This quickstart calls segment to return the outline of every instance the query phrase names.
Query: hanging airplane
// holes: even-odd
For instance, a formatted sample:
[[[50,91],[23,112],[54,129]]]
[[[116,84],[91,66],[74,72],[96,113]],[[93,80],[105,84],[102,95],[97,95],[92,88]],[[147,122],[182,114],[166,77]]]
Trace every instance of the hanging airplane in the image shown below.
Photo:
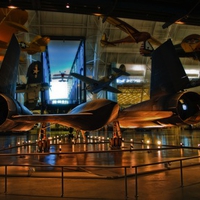
[[[190,57],[194,59],[195,60],[200,60],[200,35],[196,34],[192,34],[185,37],[180,44],[178,44],[174,45],[176,52],[177,53],[179,57]],[[141,46],[140,50],[140,54],[144,56],[151,56],[153,51],[155,50],[149,41],[145,41]]]
[[[110,83],[119,77],[123,75],[127,76],[131,75],[130,74],[126,72],[126,68],[125,65],[122,64],[119,68],[112,68],[115,73],[111,74],[112,75],[106,76],[104,77],[99,80],[95,80],[85,76],[83,76],[79,74],[75,73],[71,73],[71,75],[89,85],[86,86],[86,90],[92,93],[97,93],[103,90],[115,93],[122,93],[119,90],[111,86],[110,87]]]
[[[72,127],[78,130],[87,131],[96,130],[112,123],[117,126],[130,128],[139,127],[145,128],[148,127],[158,127],[179,126],[188,124],[190,125],[200,122],[200,95],[195,92],[184,90],[192,87],[192,86],[176,53],[171,40],[169,40],[156,49],[152,56],[152,66],[150,100],[146,101],[140,103],[121,110],[116,102],[106,99],[96,99],[79,105],[66,114],[54,114],[34,115],[24,106],[15,100],[14,98],[20,50],[18,42],[13,35],[0,70],[0,131],[26,131],[31,129],[35,123],[41,122],[42,123],[57,123],[68,127]]]
[[[116,44],[127,43],[134,43],[143,42],[142,47],[141,45],[140,51],[141,55],[146,56],[151,56],[151,54],[154,50],[156,46],[157,47],[161,45],[161,42],[160,42],[154,38],[147,32],[140,32],[136,29],[125,22],[117,18],[113,17],[107,17],[103,15],[99,16],[102,17],[104,22],[105,21],[106,21],[120,29],[130,35],[125,38],[117,40],[112,41],[108,41],[108,39],[105,33],[102,35],[101,44],[103,46],[116,46]],[[174,45],[177,53],[178,53],[179,57],[192,57],[192,58],[200,60],[200,35],[196,34],[191,34],[183,39],[181,43],[182,44],[178,44]]]
[[[66,82],[67,80],[73,78],[69,76],[71,75],[64,73],[67,71],[62,72],[60,71],[59,70],[60,74],[53,74],[52,80],[53,79],[60,79],[59,82]]]
[[[0,41],[6,44],[9,43],[11,38],[13,34],[17,33],[19,31],[24,32],[28,32],[28,29],[23,25],[27,22],[28,18],[28,12],[24,10],[18,9],[12,9],[4,8],[0,8],[0,31],[1,29],[0,36]]]
[[[27,72],[27,80],[26,84],[17,84],[16,91],[16,93],[24,93],[24,105],[29,109],[34,110],[38,105],[38,101],[40,97],[40,92],[44,92],[44,91],[49,89],[50,87],[48,82],[44,82],[44,71],[42,63],[39,61],[33,61],[29,66]],[[44,98],[44,95],[43,96]]]
[[[104,33],[100,42],[102,46],[115,46],[116,44],[125,43],[137,43],[145,41],[148,41],[155,44],[156,45],[160,45],[161,43],[150,35],[150,33],[146,32],[141,32],[136,29],[130,25],[123,21],[117,18],[108,16],[100,15],[101,18],[103,18],[103,22],[105,21],[115,26],[123,31],[128,34],[128,36],[122,39],[112,41],[108,41],[106,34]]]
[[[12,36],[12,34],[16,34],[19,31],[24,32],[28,32],[27,28],[23,25],[27,22],[28,18],[28,12],[20,9],[16,9],[0,8],[0,47],[1,49],[5,49],[7,48],[7,44],[9,43]],[[4,60],[3,59],[3,55],[0,56],[0,61]]]
[[[27,11],[16,8],[17,9],[0,8],[0,49],[7,49],[8,45],[13,34],[15,34],[19,32],[28,32],[28,29],[23,25],[27,22],[28,18],[28,13]],[[22,51],[26,51],[29,54],[34,54],[38,52],[44,52],[48,43],[49,43],[50,39],[49,37],[42,37],[38,35],[29,43],[28,43],[21,41],[19,43]]]
[[[48,37],[42,37],[39,35],[37,35],[30,43],[22,42],[24,41],[19,42],[19,44],[21,48],[22,51],[26,51],[29,55],[32,55],[36,53],[40,53],[45,51],[46,49],[46,47],[50,41],[50,38]]]

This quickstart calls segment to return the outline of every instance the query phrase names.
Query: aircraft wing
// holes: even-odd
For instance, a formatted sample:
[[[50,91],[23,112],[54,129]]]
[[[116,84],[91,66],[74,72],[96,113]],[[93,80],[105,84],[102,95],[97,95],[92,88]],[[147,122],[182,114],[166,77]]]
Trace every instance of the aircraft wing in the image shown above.
[[[133,35],[135,33],[140,33],[140,31],[139,31],[130,25],[123,21],[117,18],[113,17],[107,17],[103,15],[101,16],[103,19],[103,21],[106,21],[111,24],[125,32],[129,35]],[[151,36],[148,40],[148,41],[157,46],[160,46],[161,44],[161,42],[160,42],[156,39],[152,37]]]
[[[61,121],[66,120],[72,119],[73,117],[73,121],[75,118],[82,117],[87,117],[93,115],[92,113],[80,113],[76,114],[45,114],[39,115],[41,114],[27,115],[16,115],[11,117],[17,122],[36,122],[34,123],[43,122],[51,122],[58,123],[61,119]]]
[[[11,21],[7,21],[3,23],[5,23],[5,24],[20,31],[23,32],[28,32],[28,29],[24,26],[18,23],[16,23]]]
[[[157,46],[157,47],[161,45],[162,43],[153,37],[149,38],[148,41],[152,44]]]
[[[50,42],[50,38],[48,37],[42,37],[38,35],[38,36],[35,37],[33,41],[35,43],[39,45],[40,46],[45,46]]]
[[[119,118],[118,116],[119,121],[127,120],[140,121],[150,121],[166,118],[172,116],[173,112],[171,111],[137,111],[125,110],[119,113]]]
[[[143,127],[143,125],[146,127],[160,127],[163,125],[161,124],[156,123],[156,120],[158,120],[170,117],[173,115],[173,112],[169,111],[134,111],[126,110],[120,112],[118,117],[117,119],[119,122],[121,127]]]
[[[85,76],[80,75],[80,74],[75,73],[71,73],[69,74],[80,80],[88,84],[99,84],[99,81],[95,80]]]
[[[120,29],[128,34],[139,33],[139,31],[131,26],[125,22],[119,19],[118,18],[101,15],[100,17],[103,18],[103,22],[104,20]]]
[[[109,92],[116,93],[121,93],[121,91],[111,86],[108,86],[105,88],[102,89],[105,90]]]
[[[86,119],[88,119],[93,120],[91,119],[93,115],[92,113],[79,113],[77,114],[47,114],[39,115],[41,114],[35,115],[18,115],[12,116],[13,121],[20,123],[25,123],[29,124],[30,123],[35,124],[40,122],[41,123],[50,123],[54,124],[56,123],[60,124],[64,126],[78,128],[84,126],[78,121],[84,121],[86,117]]]
[[[0,40],[5,42],[8,43],[9,43],[13,33],[17,33],[15,32],[20,31],[26,32],[28,31],[26,27],[24,25],[28,19],[28,12],[24,10],[18,9],[13,9],[1,8],[0,11],[0,28],[1,32],[0,36]]]
[[[119,105],[115,102],[105,99],[97,99],[95,100],[83,103],[79,105],[72,109],[69,113],[65,114],[55,114],[33,115],[16,115],[12,116],[12,121],[16,122],[14,123],[32,124],[40,122],[43,123],[47,123],[47,122],[60,124],[64,126],[71,127],[75,128],[79,130],[96,130],[110,123],[117,117],[119,110]]]

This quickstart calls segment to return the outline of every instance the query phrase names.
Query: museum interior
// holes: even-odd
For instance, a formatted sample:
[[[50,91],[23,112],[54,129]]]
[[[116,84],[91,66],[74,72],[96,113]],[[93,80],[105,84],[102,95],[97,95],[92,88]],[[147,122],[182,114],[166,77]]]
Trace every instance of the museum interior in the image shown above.
[[[65,197],[69,199],[102,199],[109,200],[136,199],[149,200],[162,199],[167,200],[172,199],[199,199],[199,173],[191,173],[199,170],[200,162],[200,52],[200,1],[167,0],[92,0],[0,0],[0,148],[0,182],[2,186],[0,190],[0,199],[4,200],[19,199],[61,199]]]
[[[114,17],[118,17],[126,23],[141,32],[148,32],[154,38],[161,43],[171,39],[174,45],[181,44],[185,37],[195,34],[199,34],[198,8],[199,4],[192,1],[190,6],[180,1],[160,1],[151,2],[143,1],[139,2],[119,1],[97,1],[93,2],[87,1],[72,1],[51,3],[48,1],[9,1],[3,0],[0,5],[5,9],[8,5],[12,4],[19,8],[24,9],[28,12],[28,18],[25,24],[29,32],[18,31],[16,35],[19,41],[29,43],[37,36],[49,37],[50,41],[46,47],[45,51],[32,54],[22,51],[19,64],[18,81],[19,86],[23,85],[27,83],[27,73],[29,65],[35,61],[41,61],[44,69],[43,81],[49,85],[44,98],[41,99],[41,94],[34,94],[30,87],[29,94],[25,95],[21,87],[17,88],[18,98],[33,110],[40,111],[42,103],[48,110],[48,112],[53,113],[57,112],[62,113],[71,108],[65,106],[71,104],[78,104],[96,98],[107,98],[117,101],[122,108],[149,99],[149,93],[151,69],[151,57],[142,55],[141,50],[142,42],[122,42],[115,45],[102,45],[100,41],[105,33],[109,41],[115,41],[129,36],[126,32],[103,19],[98,16],[98,14],[110,15]],[[85,90],[86,85],[77,81],[74,77],[70,76],[70,72],[75,72],[97,80],[112,73],[112,67],[118,67],[122,64],[125,64],[126,70],[131,76],[122,76],[111,83],[122,92],[117,94],[109,92],[101,91],[94,95]],[[199,61],[198,52],[194,52],[190,57],[180,57],[182,63],[190,79],[199,79]],[[172,23],[167,27],[163,29],[163,24]],[[0,52],[3,57],[6,50]]]

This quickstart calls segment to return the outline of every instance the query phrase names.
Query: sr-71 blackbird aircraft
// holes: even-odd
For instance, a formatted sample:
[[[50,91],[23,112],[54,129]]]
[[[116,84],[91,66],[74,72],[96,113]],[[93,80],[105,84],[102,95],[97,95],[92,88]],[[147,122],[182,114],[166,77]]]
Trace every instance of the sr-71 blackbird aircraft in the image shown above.
[[[111,74],[110,76],[106,76],[99,80],[95,80],[85,76],[83,76],[79,74],[75,73],[72,73],[70,74],[78,79],[79,79],[87,84],[86,89],[87,90],[92,93],[97,93],[102,90],[103,90],[115,93],[120,93],[122,92],[115,88],[110,86],[110,83],[119,77],[123,75],[127,76],[131,75],[130,74],[126,72],[126,68],[124,64],[120,65],[119,69],[114,67],[112,68],[115,73]]]
[[[194,92],[183,90],[191,87],[189,80],[178,57],[176,56],[174,47],[170,39],[155,50],[152,57],[151,93],[150,100],[131,106],[123,110],[120,110],[119,105],[115,102],[105,99],[97,99],[79,105],[66,114],[54,114],[34,115],[24,106],[14,99],[16,81],[20,50],[18,42],[14,36],[13,36],[9,45],[0,70],[0,131],[26,131],[31,129],[35,123],[39,122],[44,123],[48,122],[53,123],[58,123],[62,125],[84,131],[97,130],[108,124],[114,123],[119,125],[122,127],[165,127],[174,125],[193,124],[200,122],[200,95]]]

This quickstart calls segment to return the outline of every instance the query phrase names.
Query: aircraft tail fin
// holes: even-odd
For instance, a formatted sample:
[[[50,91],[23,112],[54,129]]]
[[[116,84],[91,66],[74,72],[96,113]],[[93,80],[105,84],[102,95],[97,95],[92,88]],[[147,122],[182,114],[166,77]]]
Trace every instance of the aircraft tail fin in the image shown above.
[[[130,74],[126,72],[126,68],[124,64],[121,64],[119,68],[113,68],[115,67],[112,68],[114,72],[119,74],[122,75],[129,76]]]
[[[164,94],[170,94],[175,93],[186,88],[189,84],[189,80],[182,65],[174,47],[171,41],[172,40],[168,40],[155,50],[152,55],[152,59],[151,80],[151,86],[150,95],[151,97],[156,96],[158,96]]]
[[[41,62],[40,61],[36,61],[31,64],[29,66],[27,73],[27,84],[42,83],[44,82],[43,77],[43,67]]]
[[[14,97],[16,90],[17,75],[18,71],[18,67],[20,55],[20,48],[18,42],[18,41],[15,36],[16,35],[13,35],[8,46],[4,59],[1,66],[0,73],[0,93],[1,93]]]

